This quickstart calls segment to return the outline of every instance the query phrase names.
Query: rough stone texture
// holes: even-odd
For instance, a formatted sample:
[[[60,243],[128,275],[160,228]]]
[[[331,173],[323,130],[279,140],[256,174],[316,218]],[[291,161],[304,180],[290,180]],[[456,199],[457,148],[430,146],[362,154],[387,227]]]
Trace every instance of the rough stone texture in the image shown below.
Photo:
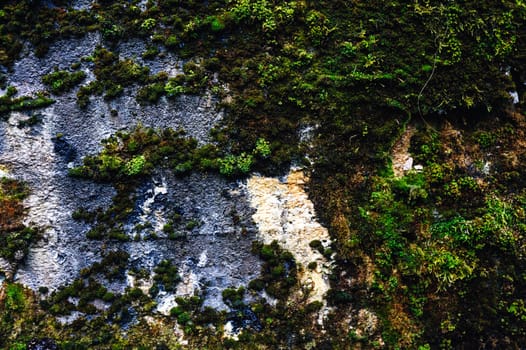
[[[209,93],[204,96],[181,96],[174,100],[161,99],[158,104],[141,106],[135,99],[138,86],[126,87],[123,95],[108,102],[100,96],[92,96],[86,109],[80,109],[75,101],[78,87],[63,95],[53,97],[57,103],[40,110],[11,113],[7,122],[0,123],[0,173],[27,182],[32,191],[25,204],[28,209],[26,224],[40,227],[44,238],[32,246],[24,264],[18,268],[14,279],[34,289],[43,286],[54,289],[77,278],[81,269],[101,260],[104,253],[121,249],[130,254],[129,269],[145,269],[151,273],[160,260],[169,259],[177,266],[183,281],[178,285],[175,295],[205,294],[205,305],[226,309],[220,293],[226,288],[244,286],[259,275],[261,263],[251,252],[251,242],[258,238],[268,243],[277,238],[284,248],[296,254],[298,263],[303,266],[302,281],[313,286],[312,300],[321,300],[328,287],[328,262],[307,244],[317,238],[328,244],[328,232],[316,222],[313,207],[303,189],[304,179],[302,172],[291,172],[284,183],[276,178],[251,177],[247,182],[233,182],[212,174],[195,174],[179,178],[167,169],[157,169],[151,179],[146,179],[136,190],[137,201],[133,212],[123,226],[131,240],[127,242],[102,242],[85,239],[91,225],[72,220],[72,212],[81,207],[91,210],[108,208],[115,193],[113,186],[69,177],[67,169],[81,164],[83,157],[101,151],[100,141],[120,130],[128,130],[139,124],[159,128],[182,128],[202,144],[210,142],[209,131],[224,115],[215,108],[216,102]],[[91,33],[84,37],[55,43],[44,58],[37,58],[30,49],[26,48],[8,76],[8,84],[17,88],[20,95],[34,95],[45,88],[41,81],[42,76],[56,69],[67,69],[78,61],[88,77],[81,85],[94,80],[93,63],[81,58],[92,55],[96,47],[103,44],[99,34]],[[171,77],[181,73],[183,62],[167,52],[154,60],[144,60],[140,57],[146,48],[144,42],[132,40],[119,44],[115,49],[121,59],[130,58],[150,68],[151,75],[165,70]],[[128,273],[126,279],[105,284],[112,291],[121,292],[129,285],[137,286],[147,291],[153,281],[137,279]],[[162,291],[158,297],[158,312],[166,314],[174,304],[174,295]],[[175,225],[177,237],[170,237],[163,229],[176,212],[182,220]],[[18,123],[38,114],[42,122],[29,127],[19,128]],[[91,1],[75,1],[73,8],[87,8]],[[307,263],[318,261],[318,268],[314,271],[306,270]],[[3,263],[3,269],[10,278],[13,270]],[[112,117],[112,109],[119,113]],[[260,233],[254,224],[256,219]],[[188,226],[189,221],[198,224]]]
[[[88,10],[95,2],[96,1],[88,0],[75,0],[77,1],[72,1],[72,8],[76,9],[77,10]]]
[[[252,279],[256,278],[260,270],[260,262],[251,252],[251,242],[256,238],[254,225],[251,220],[252,209],[247,205],[246,192],[241,184],[227,181],[214,175],[194,174],[184,178],[175,177],[166,171],[162,176],[166,186],[166,193],[159,192],[150,209],[149,219],[159,239],[125,243],[126,249],[130,255],[130,263],[134,266],[151,269],[163,259],[172,259],[177,262],[183,282],[179,284],[176,295],[192,295],[196,292],[204,292],[207,297],[204,304],[223,309],[227,307],[222,303],[221,291],[227,287],[245,285]],[[176,210],[182,218],[178,229],[186,236],[175,240],[167,239],[164,233],[155,228],[156,217],[167,218]],[[140,213],[142,207],[139,203],[138,213],[132,215],[135,221],[129,227],[131,228],[142,221]],[[139,191],[149,192],[156,186],[156,181],[144,186]],[[198,222],[197,226],[190,230],[184,228],[185,224],[192,220]],[[141,198],[149,199],[144,194]],[[234,219],[234,213],[238,218]]]
[[[209,96],[181,96],[173,102],[163,99],[156,105],[140,106],[135,100],[136,87],[126,88],[123,96],[109,102],[98,96],[92,97],[87,108],[81,111],[75,102],[77,89],[60,96],[52,96],[57,102],[45,109],[11,114],[8,121],[0,123],[0,167],[4,174],[27,182],[33,191],[25,203],[28,209],[27,223],[42,228],[44,238],[32,246],[24,264],[18,269],[15,279],[35,289],[42,285],[53,289],[78,277],[79,270],[101,259],[101,252],[121,249],[130,253],[130,266],[151,270],[163,259],[170,259],[178,266],[184,281],[178,290],[178,294],[206,293],[206,304],[225,309],[220,292],[227,287],[245,285],[259,273],[260,262],[250,252],[251,243],[255,236],[255,229],[251,217],[252,212],[243,186],[225,180],[215,175],[194,174],[180,179],[162,169],[151,179],[138,188],[136,208],[125,227],[130,235],[134,235],[133,228],[137,223],[152,222],[156,240],[145,236],[140,240],[123,243],[90,241],[84,236],[91,226],[71,219],[72,212],[80,207],[91,209],[108,207],[115,192],[112,186],[68,177],[68,168],[81,164],[82,157],[101,151],[100,141],[119,130],[132,128],[139,123],[157,128],[182,128],[201,143],[209,142],[209,129],[222,118],[222,112],[215,109],[215,101]],[[59,42],[51,46],[48,54],[42,59],[35,57],[31,50],[25,50],[21,59],[16,62],[7,84],[17,87],[20,95],[33,95],[44,88],[41,82],[42,75],[52,72],[54,68],[65,69],[85,56],[89,56],[101,41],[98,34],[89,34],[83,38]],[[186,233],[186,239],[168,240],[161,227],[176,208],[185,220],[196,220],[200,224]],[[171,74],[180,74],[181,63],[169,54],[155,61],[140,62],[150,66],[152,73],[164,70]],[[121,45],[119,49],[121,58],[140,56],[143,47],[135,41]],[[19,128],[18,121],[27,119],[36,114],[41,115],[42,122],[31,127]],[[87,72],[88,77],[84,84],[93,79],[93,62],[81,62],[81,69]],[[107,286],[114,290],[123,290],[128,284],[124,282]],[[112,109],[119,111],[116,117],[109,116]]]
[[[14,268],[10,262],[2,258],[0,258],[0,284],[6,278],[10,279],[13,277],[14,269]]]

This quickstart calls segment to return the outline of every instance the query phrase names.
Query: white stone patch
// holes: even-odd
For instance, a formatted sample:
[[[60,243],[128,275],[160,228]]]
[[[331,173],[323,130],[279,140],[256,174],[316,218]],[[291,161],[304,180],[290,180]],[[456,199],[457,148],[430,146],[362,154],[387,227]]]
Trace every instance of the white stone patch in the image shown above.
[[[323,326],[324,322],[329,316],[329,314],[335,309],[332,307],[324,307],[320,313],[319,312],[318,317],[316,321],[318,325]]]
[[[160,183],[154,183],[154,188],[147,193],[148,196],[142,205],[141,208],[140,222],[144,224],[149,220],[150,214],[152,214],[152,206],[155,201],[157,196],[161,194],[167,194],[168,192],[166,180],[163,176]],[[161,232],[165,223],[166,225],[166,221],[163,214],[165,214],[160,210],[156,210],[153,212],[153,216],[155,219],[155,224],[154,228],[156,232]]]
[[[78,311],[72,311],[69,315],[61,316],[60,316],[56,318],[58,322],[64,325],[68,325],[72,323],[76,320],[85,315],[82,313]]]
[[[404,164],[403,163],[402,170],[404,171],[408,171],[412,169],[413,165],[413,159],[412,157],[408,157]]]
[[[164,177],[163,177],[160,184],[155,184],[153,189],[152,191],[152,195],[147,198],[141,207],[143,214],[140,218],[144,218],[144,215],[151,213],[151,207],[152,205],[155,201],[156,196],[160,194],[166,194],[167,192],[167,185]]]
[[[75,0],[77,1],[73,1],[72,5],[73,9],[78,10],[89,10],[93,3],[93,1],[91,0]]]
[[[285,249],[293,254],[300,270],[299,274],[300,280],[303,284],[312,287],[309,297],[310,302],[317,301],[324,302],[323,297],[330,288],[328,277],[330,270],[330,263],[319,252],[312,249],[308,244],[314,240],[318,240],[326,245],[330,244],[330,238],[327,230],[317,222],[313,204],[309,199],[304,187],[307,179],[302,170],[298,169],[292,169],[286,178],[282,181],[276,178],[263,177],[255,175],[248,179],[247,184],[251,205],[256,211],[253,218],[258,227],[259,233],[258,239],[268,245],[275,240]],[[312,262],[316,262],[318,267],[314,270],[308,270],[307,265]]]
[[[142,0],[136,5],[142,10],[140,11],[145,11],[147,9],[147,5],[148,1],[146,0]]]
[[[518,104],[519,102],[519,96],[517,91],[510,91],[509,94],[512,98],[513,105],[514,104]]]
[[[58,206],[57,199],[49,193],[54,189],[48,177],[53,171],[54,166],[55,154],[51,140],[55,135],[52,134],[49,124],[43,123],[40,135],[30,135],[22,128],[15,127],[19,121],[28,119],[28,115],[20,113],[12,113],[9,121],[10,127],[6,128],[6,148],[16,154],[12,159],[7,159],[29,168],[34,166],[34,162],[38,162],[40,167],[36,170],[42,175],[42,191],[35,193],[37,191],[32,191],[24,203],[32,209],[28,214],[25,224],[31,222],[35,222],[45,227],[53,224],[58,213],[56,207]],[[49,113],[41,112],[48,118],[52,115]]]
[[[486,161],[483,166],[482,171],[483,174],[485,175],[489,175],[490,173],[491,166],[491,162],[490,161]]]
[[[35,266],[34,270],[40,272],[39,276],[44,277],[40,284],[45,285],[53,285],[56,276],[60,275],[64,258],[54,247],[58,244],[58,232],[53,227],[57,221],[72,214],[63,208],[55,193],[55,186],[50,176],[55,170],[55,154],[51,140],[54,136],[48,123],[43,123],[41,132],[37,135],[28,134],[23,128],[16,127],[19,121],[27,119],[28,115],[21,113],[12,113],[9,120],[9,126],[6,130],[6,137],[4,144],[7,151],[3,156],[3,161],[10,162],[19,166],[28,168],[41,178],[40,189],[31,191],[23,204],[30,209],[22,223],[33,227],[33,223],[43,229],[43,236],[48,244],[46,248],[38,246],[33,247],[26,259],[26,265]],[[19,269],[16,278],[24,281],[33,278],[25,275],[24,269]],[[52,107],[42,111],[45,120],[52,117]],[[33,166],[37,163],[38,167]]]
[[[9,173],[7,169],[1,165],[0,166],[0,178],[7,177],[8,177]]]
[[[162,314],[167,316],[170,314],[170,310],[175,307],[177,306],[177,304],[175,300],[175,295],[171,293],[168,293],[164,291],[160,291],[157,297],[157,306],[156,311]]]
[[[312,157],[311,153],[314,147],[313,144],[313,140],[315,133],[316,129],[318,129],[320,125],[307,125],[299,130],[299,136],[300,142],[305,149],[305,153],[304,156],[306,160],[312,164],[315,162],[315,157]]]
[[[96,80],[96,77],[94,73],[91,69],[88,68],[84,68],[83,71],[86,75],[86,77],[84,80],[84,84],[86,84],[86,85]]]
[[[179,272],[182,278],[182,281],[178,283],[176,291],[176,295],[181,296],[190,296],[194,295],[194,292],[200,290],[199,280],[197,275],[186,266],[183,266],[183,270]]]
[[[127,274],[126,275],[126,282],[127,286],[134,287],[135,287],[136,280],[135,276],[129,274],[129,273]]]
[[[201,268],[205,267],[207,263],[208,260],[207,255],[207,250],[205,250],[200,254],[199,259],[197,266]]]
[[[95,299],[92,303],[94,307],[101,311],[105,311],[109,309],[110,305],[102,300],[100,299]]]
[[[232,339],[237,341],[238,339],[239,332],[235,332],[234,329],[233,325],[231,321],[228,321],[224,326],[224,337],[227,338]]]

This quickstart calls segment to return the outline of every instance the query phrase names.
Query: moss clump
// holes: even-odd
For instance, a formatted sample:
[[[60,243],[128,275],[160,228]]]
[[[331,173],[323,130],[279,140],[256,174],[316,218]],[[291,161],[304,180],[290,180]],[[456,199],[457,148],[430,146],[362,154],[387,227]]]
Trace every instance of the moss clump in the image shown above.
[[[213,156],[217,151],[214,147],[198,148],[196,140],[184,136],[184,132],[167,129],[160,131],[139,126],[130,133],[120,132],[108,139],[103,141],[105,148],[99,155],[85,157],[83,166],[71,170],[71,175],[92,178],[99,181],[118,181],[130,178],[148,175],[153,168],[162,164],[172,168],[179,173],[184,173],[195,167],[199,168],[206,163],[204,156]],[[182,165],[189,169],[182,171]]]
[[[28,119],[24,120],[20,120],[17,125],[18,128],[22,128],[31,127],[36,125],[42,122],[43,116],[40,114],[32,114]]]
[[[129,160],[124,166],[124,173],[128,176],[134,176],[142,173],[144,169],[146,163],[146,159],[144,155],[139,155]]]
[[[297,286],[297,274],[295,261],[291,253],[283,250],[275,240],[269,245],[265,245],[258,242],[253,243],[252,251],[260,257],[264,262],[261,275],[257,280],[251,282],[249,286],[255,290],[261,290],[263,285],[267,293],[273,297],[282,300],[286,300],[289,296],[292,289]]]
[[[12,283],[4,283],[2,286],[2,292],[0,298],[0,346],[6,348],[11,344],[16,344],[14,333],[17,322],[26,326],[30,326],[34,320],[31,310],[32,303],[28,297],[28,293],[21,285]],[[28,314],[27,317],[22,317],[27,310]]]
[[[151,128],[145,128],[139,125],[129,133],[121,132],[103,141],[104,149],[100,154],[84,157],[83,165],[69,170],[69,174],[73,176],[114,183],[118,192],[113,201],[113,205],[105,212],[89,213],[83,210],[78,210],[74,214],[77,219],[96,224],[87,234],[88,238],[99,240],[109,238],[115,240],[126,241],[131,238],[122,230],[122,221],[132,213],[135,200],[134,190],[141,179],[150,174],[155,167],[167,167],[179,176],[183,176],[193,171],[216,171],[227,176],[243,175],[249,172],[253,164],[257,161],[263,161],[270,151],[270,146],[262,138],[250,154],[243,153],[239,156],[228,155],[222,156],[216,145],[210,144],[199,147],[195,139],[184,136],[184,132],[167,129],[157,131]],[[179,232],[175,230],[173,219],[164,230],[170,239],[177,239],[185,236]],[[183,226],[179,225],[178,229],[189,231],[197,227],[199,222],[192,219]]]
[[[165,88],[165,83],[154,83],[145,86],[139,90],[136,97],[138,102],[142,104],[142,105],[150,103],[151,104],[156,103],[166,93]]]
[[[57,94],[61,94],[69,91],[81,82],[86,78],[86,74],[82,71],[70,72],[62,70],[55,70],[55,71],[46,75],[42,76],[42,82],[49,87],[52,93]]]
[[[223,300],[227,305],[233,309],[240,309],[246,305],[243,302],[244,295],[245,293],[245,288],[242,286],[238,288],[228,288],[224,290],[223,289],[222,296]]]
[[[105,99],[110,100],[122,94],[124,88],[136,84],[143,84],[147,82],[149,77],[149,68],[141,66],[130,59],[120,60],[118,55],[102,47],[98,47],[94,52],[93,56],[89,58],[95,64],[94,72],[97,79],[87,85],[81,87],[77,93],[78,103],[80,107],[85,107],[89,101],[89,96],[94,94],[99,95],[103,94]]]
[[[6,115],[10,112],[15,111],[28,110],[41,108],[46,107],[54,103],[55,101],[47,97],[45,93],[41,92],[37,94],[37,97],[24,96],[16,98],[14,97],[17,93],[16,88],[12,87],[8,87],[6,94],[0,97],[0,117],[4,117]]]
[[[80,271],[81,276],[86,278],[93,275],[102,274],[106,279],[110,280],[122,280],[125,276],[125,272],[127,265],[129,257],[128,253],[124,251],[110,251],[104,255],[101,261],[94,263],[91,267],[84,269]]]
[[[151,290],[152,291],[156,291],[163,290],[169,292],[175,292],[177,285],[182,279],[178,272],[178,268],[169,261],[167,260],[163,260],[156,266],[154,270],[155,274],[153,280],[154,278],[155,283]]]
[[[147,50],[142,54],[142,58],[146,60],[151,60],[155,58],[160,52],[159,48],[156,46],[149,46],[145,49]]]

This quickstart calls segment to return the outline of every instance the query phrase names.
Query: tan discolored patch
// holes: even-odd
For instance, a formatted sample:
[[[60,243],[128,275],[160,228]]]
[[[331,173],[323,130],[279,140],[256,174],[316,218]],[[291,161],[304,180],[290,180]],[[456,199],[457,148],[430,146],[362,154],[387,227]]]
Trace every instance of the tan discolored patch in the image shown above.
[[[415,128],[412,126],[408,126],[405,131],[400,138],[394,145],[391,152],[392,166],[395,177],[402,177],[406,171],[411,170],[413,166],[413,160],[409,151],[410,143],[411,139],[415,132]]]
[[[250,196],[251,206],[256,210],[253,216],[259,231],[259,238],[263,243],[268,244],[275,240],[279,243],[281,247],[291,252],[300,268],[299,275],[302,284],[310,288],[309,300],[323,302],[323,297],[330,288],[328,277],[330,270],[330,262],[321,254],[309,246],[310,241],[319,240],[325,246],[330,245],[330,238],[327,229],[317,222],[313,204],[305,191],[305,184],[309,181],[302,170],[292,170],[283,181],[277,178],[253,176],[247,182],[247,186]],[[316,262],[317,267],[311,270],[306,267],[312,262]]]

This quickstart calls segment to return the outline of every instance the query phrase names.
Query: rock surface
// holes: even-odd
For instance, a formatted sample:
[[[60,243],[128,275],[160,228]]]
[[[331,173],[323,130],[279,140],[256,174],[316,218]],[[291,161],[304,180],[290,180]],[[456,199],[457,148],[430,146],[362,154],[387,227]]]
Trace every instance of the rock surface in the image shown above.
[[[42,228],[44,238],[32,246],[25,262],[14,276],[16,280],[35,289],[43,285],[53,289],[70,282],[77,277],[80,270],[101,259],[101,251],[124,250],[130,254],[130,266],[151,270],[163,259],[171,260],[178,266],[187,284],[179,287],[179,294],[191,294],[197,289],[207,294],[207,304],[224,309],[220,292],[225,288],[245,284],[258,275],[260,262],[250,252],[250,245],[256,234],[244,187],[213,175],[195,174],[185,178],[176,178],[170,172],[162,170],[139,188],[137,207],[126,226],[131,236],[133,225],[150,221],[157,239],[143,239],[124,243],[87,240],[85,235],[91,225],[73,220],[72,213],[81,206],[89,210],[108,207],[115,192],[113,186],[68,177],[68,168],[81,164],[82,157],[101,151],[100,141],[118,131],[132,128],[138,124],[159,128],[182,128],[201,143],[209,142],[209,129],[222,118],[222,112],[215,109],[215,102],[211,97],[181,96],[175,101],[162,100],[156,105],[140,106],[134,98],[137,87],[127,89],[121,97],[108,102],[99,96],[91,97],[87,108],[83,110],[76,105],[76,89],[61,96],[52,96],[57,102],[42,110],[11,114],[7,122],[0,123],[0,168],[10,176],[27,182],[32,191],[25,203],[28,209],[27,223]],[[83,38],[59,42],[51,46],[45,58],[38,58],[29,50],[25,50],[22,58],[17,61],[7,83],[17,88],[20,95],[33,95],[44,88],[40,78],[55,68],[64,69],[90,55],[102,39],[96,34],[89,34]],[[162,231],[163,225],[176,208],[186,220],[194,220],[199,224],[179,240],[168,240]],[[181,63],[169,55],[157,61],[140,62],[151,66],[152,74],[163,70],[171,74],[180,74]],[[142,46],[135,41],[119,46],[121,58],[140,56]],[[42,122],[30,127],[18,128],[18,122],[39,114]],[[81,69],[87,72],[87,81],[94,78],[93,63],[82,61]],[[123,291],[127,283],[110,287]],[[117,117],[109,116],[112,109],[119,111]],[[232,219],[233,212],[242,219]]]
[[[301,282],[312,287],[311,300],[322,301],[329,287],[327,278],[329,263],[321,254],[309,247],[310,240],[321,240],[326,247],[330,243],[327,230],[316,222],[313,206],[304,190],[305,178],[301,171],[293,171],[283,180],[254,176],[247,181],[233,182],[212,174],[195,174],[179,178],[167,169],[158,169],[151,179],[147,179],[137,188],[135,208],[123,227],[130,240],[126,242],[89,240],[85,237],[92,225],[72,219],[72,213],[81,207],[88,210],[108,209],[116,192],[111,185],[68,177],[68,169],[81,164],[83,157],[99,152],[102,148],[100,141],[120,130],[129,130],[140,124],[147,127],[183,129],[201,144],[210,142],[209,130],[222,119],[224,113],[216,108],[216,100],[208,93],[204,97],[183,95],[174,100],[161,99],[157,104],[142,106],[135,99],[138,86],[126,87],[122,96],[107,102],[102,96],[91,96],[87,107],[83,110],[76,104],[78,87],[62,95],[50,96],[57,102],[46,108],[33,111],[11,113],[7,121],[0,123],[0,170],[11,177],[26,181],[32,192],[25,202],[28,212],[26,224],[39,227],[44,237],[31,247],[27,257],[14,276],[16,280],[34,289],[45,286],[52,290],[69,283],[79,276],[79,271],[102,259],[107,252],[121,250],[130,254],[128,271],[144,269],[151,273],[160,261],[169,260],[177,266],[182,278],[175,295],[190,295],[198,293],[205,296],[205,305],[226,310],[221,294],[224,288],[245,286],[260,273],[261,261],[251,253],[251,244],[256,238],[268,243],[275,239],[286,249],[292,252],[301,268]],[[94,63],[83,58],[92,55],[96,47],[104,44],[99,33],[90,33],[82,38],[56,42],[44,58],[37,58],[31,49],[26,48],[8,76],[7,85],[16,87],[19,96],[34,96],[45,88],[41,77],[57,69],[68,70],[72,64],[78,64],[87,77],[81,86],[95,80]],[[113,47],[121,59],[132,58],[138,63],[149,67],[151,75],[164,71],[170,76],[181,74],[183,62],[168,52],[151,61],[140,58],[146,48],[144,42],[131,40]],[[127,279],[106,286],[111,290],[119,293],[129,286],[138,286],[147,292],[152,280],[138,280],[129,274]],[[166,314],[174,304],[174,294],[160,293],[158,312]],[[183,222],[178,226],[175,238],[168,235],[163,229],[176,212]],[[35,116],[41,121],[35,125],[20,127],[19,123]],[[91,1],[75,1],[73,8],[89,8]],[[0,264],[9,278],[14,272],[8,264]],[[306,269],[310,262],[318,262],[314,270]]]
[[[300,279],[303,284],[310,287],[311,291],[309,295],[310,301],[324,301],[323,297],[330,288],[328,277],[330,270],[330,262],[319,252],[311,247],[309,243],[315,240],[320,241],[325,248],[330,245],[329,231],[317,222],[313,204],[309,199],[304,187],[307,179],[301,169],[292,169],[290,173],[283,179],[253,176],[247,181],[247,188],[250,195],[251,204],[255,210],[253,218],[258,227],[258,238],[266,244],[270,243],[275,240],[285,249],[291,252],[295,257],[296,261],[301,267]],[[312,270],[307,267],[311,262],[316,262],[317,267]]]

